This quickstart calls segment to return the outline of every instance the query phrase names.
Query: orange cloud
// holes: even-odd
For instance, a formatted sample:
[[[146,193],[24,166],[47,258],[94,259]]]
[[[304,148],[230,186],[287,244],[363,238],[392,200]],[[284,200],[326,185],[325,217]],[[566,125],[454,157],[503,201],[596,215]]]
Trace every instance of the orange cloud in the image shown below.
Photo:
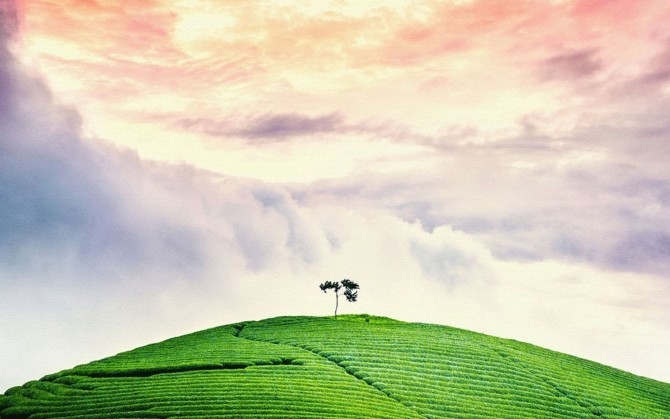
[[[206,0],[190,1],[144,0],[130,5],[112,1],[34,0],[25,5],[26,49],[37,57],[61,96],[81,105],[83,113],[95,106],[100,119],[163,112],[168,102],[171,110],[191,113],[187,117],[218,118],[231,111],[249,114],[285,112],[288,103],[292,112],[316,114],[359,112],[355,119],[402,120],[407,125],[421,126],[417,131],[433,131],[450,124],[510,125],[527,113],[550,112],[564,105],[562,95],[592,96],[587,88],[649,73],[646,67],[670,32],[664,23],[670,19],[670,8],[664,0],[599,2],[594,0],[475,0],[466,2],[404,1],[382,4],[351,2],[270,2],[260,7],[255,2]]]

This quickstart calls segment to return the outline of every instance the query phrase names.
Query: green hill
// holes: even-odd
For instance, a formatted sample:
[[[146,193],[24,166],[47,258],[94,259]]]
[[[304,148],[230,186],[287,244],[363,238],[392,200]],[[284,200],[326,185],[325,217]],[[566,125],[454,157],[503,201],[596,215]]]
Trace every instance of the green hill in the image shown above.
[[[186,417],[219,418],[645,418],[670,418],[670,385],[638,376],[596,363],[522,343],[443,326],[402,322],[384,318],[363,315],[334,318],[286,317],[223,326],[171,339],[60,372],[9,390],[0,399],[0,418],[157,418]]]

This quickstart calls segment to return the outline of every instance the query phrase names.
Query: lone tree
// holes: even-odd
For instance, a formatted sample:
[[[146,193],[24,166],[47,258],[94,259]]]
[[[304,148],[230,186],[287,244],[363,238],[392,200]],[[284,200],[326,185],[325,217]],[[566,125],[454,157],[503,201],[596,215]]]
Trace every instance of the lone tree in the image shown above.
[[[359,289],[359,285],[356,283],[348,279],[344,279],[340,282],[336,281],[337,282],[327,281],[319,285],[320,288],[325,294],[329,289],[333,289],[335,294],[336,299],[335,312],[335,318],[337,318],[337,313],[339,302],[339,291],[343,288],[345,289],[344,294],[348,302],[356,302],[358,293],[357,289]]]

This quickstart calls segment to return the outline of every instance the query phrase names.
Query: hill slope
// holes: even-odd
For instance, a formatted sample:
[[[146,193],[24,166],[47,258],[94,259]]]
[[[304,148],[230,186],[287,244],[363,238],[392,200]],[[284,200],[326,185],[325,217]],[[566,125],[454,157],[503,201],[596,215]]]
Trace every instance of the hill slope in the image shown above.
[[[223,326],[171,339],[60,372],[9,390],[0,399],[0,418],[157,418],[180,417],[260,418],[554,418],[670,418],[670,385],[641,377],[595,363],[526,344],[443,326],[407,323],[371,316],[342,316],[336,320],[329,318],[287,317]]]

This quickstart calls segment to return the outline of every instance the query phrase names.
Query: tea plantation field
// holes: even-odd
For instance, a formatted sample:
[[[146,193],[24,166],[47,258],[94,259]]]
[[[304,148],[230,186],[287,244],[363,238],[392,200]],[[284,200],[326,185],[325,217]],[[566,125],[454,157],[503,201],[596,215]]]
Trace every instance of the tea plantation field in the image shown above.
[[[353,418],[613,418],[670,419],[670,385],[631,374],[592,362],[526,344],[444,326],[401,322],[385,318],[361,315],[334,318],[286,317],[223,326],[171,339],[53,374],[8,390],[0,399],[0,418]]]

